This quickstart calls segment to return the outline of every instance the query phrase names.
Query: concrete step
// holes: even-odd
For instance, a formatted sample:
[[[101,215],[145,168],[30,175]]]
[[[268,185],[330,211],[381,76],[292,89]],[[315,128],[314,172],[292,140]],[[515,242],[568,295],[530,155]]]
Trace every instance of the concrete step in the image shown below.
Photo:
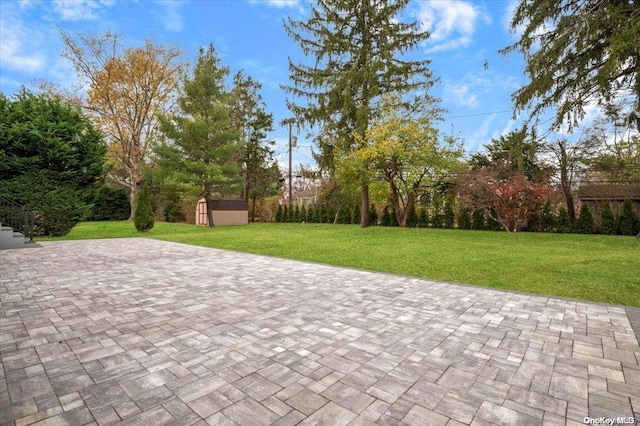
[[[13,249],[28,248],[37,247],[36,243],[26,238],[22,233],[14,231],[12,228],[4,225],[0,226],[0,249]]]

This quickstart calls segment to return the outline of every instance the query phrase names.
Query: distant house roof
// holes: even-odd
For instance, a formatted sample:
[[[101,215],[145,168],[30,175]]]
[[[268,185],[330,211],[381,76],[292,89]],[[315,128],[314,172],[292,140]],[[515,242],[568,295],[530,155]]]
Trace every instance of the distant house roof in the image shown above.
[[[596,184],[592,185],[583,185],[578,188],[578,198],[582,201],[618,200],[621,201],[628,200],[640,201],[640,184]]]
[[[315,190],[302,190],[294,193],[293,192],[293,197],[294,199],[301,198],[313,198],[317,196],[317,191]]]

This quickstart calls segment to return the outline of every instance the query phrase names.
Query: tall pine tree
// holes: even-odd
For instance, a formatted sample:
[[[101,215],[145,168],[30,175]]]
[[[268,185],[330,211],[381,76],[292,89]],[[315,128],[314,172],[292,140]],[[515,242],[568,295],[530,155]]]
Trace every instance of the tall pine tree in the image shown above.
[[[160,171],[164,171],[165,181],[186,192],[206,198],[209,226],[214,226],[211,210],[211,197],[222,197],[240,192],[242,181],[241,171],[237,158],[241,149],[240,134],[231,117],[231,95],[224,85],[230,71],[221,64],[212,45],[207,49],[201,48],[193,72],[193,76],[184,80],[177,102],[179,113],[161,120],[161,126],[166,139],[156,149],[156,162]]]
[[[395,93],[401,96],[409,93],[420,94],[411,99],[406,99],[402,106],[408,109],[419,108],[426,102],[431,105],[436,102],[427,92],[436,81],[429,68],[429,60],[418,61],[410,60],[404,55],[429,37],[428,32],[421,30],[416,22],[402,23],[400,15],[410,0],[318,0],[307,21],[296,21],[290,18],[285,24],[285,29],[290,37],[299,44],[306,55],[312,58],[313,65],[289,63],[292,85],[283,88],[296,99],[288,104],[299,121],[320,129],[316,142],[321,150],[317,159],[322,168],[333,170],[335,156],[348,153],[360,147],[358,141],[366,141],[365,133],[378,112],[377,101],[383,93]],[[358,178],[361,189],[361,226],[369,226],[369,184],[366,175]]]

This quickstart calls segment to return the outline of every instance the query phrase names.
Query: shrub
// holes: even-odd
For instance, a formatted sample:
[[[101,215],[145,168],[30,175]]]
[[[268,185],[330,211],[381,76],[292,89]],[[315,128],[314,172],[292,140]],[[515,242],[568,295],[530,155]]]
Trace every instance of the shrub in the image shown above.
[[[612,210],[609,202],[605,201],[601,214],[600,229],[601,233],[607,235],[611,235],[616,234],[616,219]]]
[[[593,233],[594,229],[594,219],[592,214],[587,204],[582,204],[579,215],[578,219],[576,221],[575,228],[576,232],[584,234],[588,234]]]
[[[130,215],[130,210],[129,191],[123,188],[113,188],[108,186],[104,186],[99,189],[96,195],[92,212],[89,219],[93,221],[124,220],[128,219]]]
[[[565,207],[560,207],[557,218],[556,223],[556,232],[561,233],[567,233],[572,232],[573,228],[567,211]]]
[[[431,222],[431,226],[434,228],[442,228],[443,226],[444,219],[443,215],[439,210],[438,206],[434,206],[434,210],[433,210],[430,222]]]
[[[134,217],[134,222],[136,229],[140,232],[146,232],[153,228],[155,221],[148,190],[144,185],[138,197]]]
[[[636,236],[640,231],[640,219],[634,208],[633,204],[631,200],[625,200],[622,207],[618,220],[618,230],[621,235],[631,235]]]
[[[350,223],[353,224],[360,224],[361,222],[361,206],[359,203],[355,203],[350,213]]]
[[[275,221],[279,223],[282,222],[284,222],[284,210],[282,205],[280,204],[278,204],[278,206],[275,217]]]
[[[418,216],[418,226],[421,227],[428,227],[429,225],[429,218],[427,208],[423,206],[422,208],[421,206]]]
[[[494,209],[490,209],[492,214],[486,219],[485,225],[485,229],[493,231],[499,231],[504,230],[504,229],[500,223],[494,219],[493,218],[493,217],[497,217],[496,213]]]
[[[64,236],[68,234],[73,227],[80,221],[87,218],[89,211],[89,206],[83,203],[78,196],[78,193],[73,188],[59,187],[42,196],[37,212],[36,229],[36,235]]]
[[[485,228],[485,219],[483,211],[479,209],[475,210],[474,209],[472,216],[471,229],[476,230],[484,230]]]
[[[411,208],[411,209],[407,218],[407,227],[416,227],[418,224],[418,215],[416,209],[415,203],[414,203]]]
[[[390,206],[385,206],[382,217],[382,226],[397,226],[397,222],[394,214],[389,207]]]
[[[186,220],[183,210],[183,203],[182,199],[179,194],[173,194],[166,199],[165,204],[162,211],[165,221],[171,223],[178,222]]]
[[[466,230],[471,229],[472,223],[472,221],[469,208],[464,207],[466,208],[460,208],[459,212],[458,213],[458,228]]]
[[[336,220],[337,225],[338,224],[350,224],[352,219],[350,210],[348,206],[344,205],[343,205],[339,208]]]
[[[327,207],[326,212],[326,223],[334,223],[336,218],[337,211],[333,208],[331,207]]]
[[[369,213],[370,225],[374,226],[377,225],[378,225],[378,215],[377,210],[374,204],[371,204],[369,209]]]
[[[454,226],[455,216],[455,212],[453,206],[453,202],[448,200],[445,204],[443,215],[443,227],[447,229],[452,229]]]
[[[553,212],[552,206],[550,201],[548,200],[544,205],[538,219],[539,230],[543,232],[550,232],[554,229],[555,225],[555,218]]]

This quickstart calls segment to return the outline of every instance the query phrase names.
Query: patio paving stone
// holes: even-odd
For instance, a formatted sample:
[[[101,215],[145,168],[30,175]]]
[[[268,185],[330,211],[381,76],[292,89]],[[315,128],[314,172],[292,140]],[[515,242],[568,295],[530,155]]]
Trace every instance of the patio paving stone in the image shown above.
[[[640,309],[636,308],[511,292],[145,239],[145,238],[40,243],[35,250],[0,250],[0,424],[143,425],[440,425],[582,425],[585,417],[633,417],[640,422]]]

